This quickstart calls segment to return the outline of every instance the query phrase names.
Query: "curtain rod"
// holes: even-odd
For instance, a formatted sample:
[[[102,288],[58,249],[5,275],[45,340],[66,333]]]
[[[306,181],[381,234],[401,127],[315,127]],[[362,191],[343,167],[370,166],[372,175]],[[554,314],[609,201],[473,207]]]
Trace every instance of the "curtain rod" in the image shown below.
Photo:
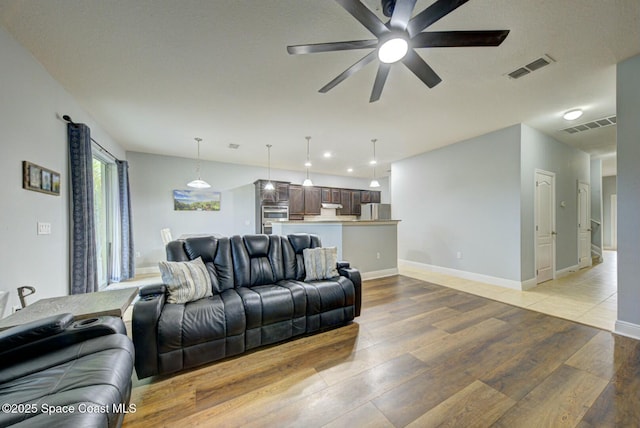
[[[94,139],[91,136],[91,141],[95,143],[101,150],[110,156],[117,161],[121,161],[116,157],[104,147]],[[73,121],[70,117],[69,115],[64,115],[63,114],[62,119],[71,124],[75,126],[79,125]]]

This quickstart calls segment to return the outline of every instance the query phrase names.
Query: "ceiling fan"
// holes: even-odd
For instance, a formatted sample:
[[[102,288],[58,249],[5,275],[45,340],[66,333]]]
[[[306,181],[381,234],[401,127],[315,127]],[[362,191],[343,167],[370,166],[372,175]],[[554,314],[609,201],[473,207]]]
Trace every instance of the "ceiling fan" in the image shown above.
[[[302,54],[361,49],[373,48],[373,50],[320,89],[319,92],[325,93],[376,59],[380,62],[371,94],[370,103],[379,100],[392,64],[400,61],[431,89],[442,81],[437,73],[416,53],[415,49],[423,48],[444,47],[499,46],[509,34],[509,30],[469,31],[448,31],[422,32],[427,28],[465,3],[470,0],[438,0],[412,18],[416,0],[381,0],[383,14],[391,19],[385,24],[376,15],[359,0],[335,0],[341,6],[372,33],[377,39],[336,42],[287,46],[288,54]]]

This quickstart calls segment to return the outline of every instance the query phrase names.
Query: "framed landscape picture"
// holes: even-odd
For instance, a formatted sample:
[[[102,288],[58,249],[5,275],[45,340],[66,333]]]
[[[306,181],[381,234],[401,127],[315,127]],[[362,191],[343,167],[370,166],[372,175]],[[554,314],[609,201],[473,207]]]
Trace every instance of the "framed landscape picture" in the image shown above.
[[[221,194],[218,192],[207,190],[173,190],[174,208],[175,211],[220,211],[220,206]]]
[[[60,195],[60,175],[59,173],[35,164],[27,161],[23,161],[23,188],[25,189],[53,195]]]

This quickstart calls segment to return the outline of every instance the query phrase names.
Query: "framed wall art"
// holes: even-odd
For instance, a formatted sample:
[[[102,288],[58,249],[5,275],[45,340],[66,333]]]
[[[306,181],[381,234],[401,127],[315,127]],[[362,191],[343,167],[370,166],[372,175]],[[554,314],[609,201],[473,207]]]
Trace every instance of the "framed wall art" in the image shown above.
[[[174,206],[174,210],[179,211],[220,211],[220,206],[221,194],[222,193],[208,190],[173,190]]]
[[[23,161],[23,188],[29,190],[35,191],[52,195],[60,195],[60,175],[59,173],[35,164],[27,161]]]

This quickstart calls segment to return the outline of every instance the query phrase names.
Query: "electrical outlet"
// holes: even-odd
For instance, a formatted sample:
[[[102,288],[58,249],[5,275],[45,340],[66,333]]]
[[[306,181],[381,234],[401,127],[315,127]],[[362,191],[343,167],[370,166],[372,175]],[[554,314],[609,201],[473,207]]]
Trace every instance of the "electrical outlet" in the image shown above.
[[[37,222],[37,234],[40,235],[46,235],[51,234],[51,223],[41,222]]]
[[[462,259],[462,252],[458,251],[456,255],[457,259]]]
[[[377,251],[376,256],[376,258],[379,260],[381,256],[379,251],[378,253]]]

